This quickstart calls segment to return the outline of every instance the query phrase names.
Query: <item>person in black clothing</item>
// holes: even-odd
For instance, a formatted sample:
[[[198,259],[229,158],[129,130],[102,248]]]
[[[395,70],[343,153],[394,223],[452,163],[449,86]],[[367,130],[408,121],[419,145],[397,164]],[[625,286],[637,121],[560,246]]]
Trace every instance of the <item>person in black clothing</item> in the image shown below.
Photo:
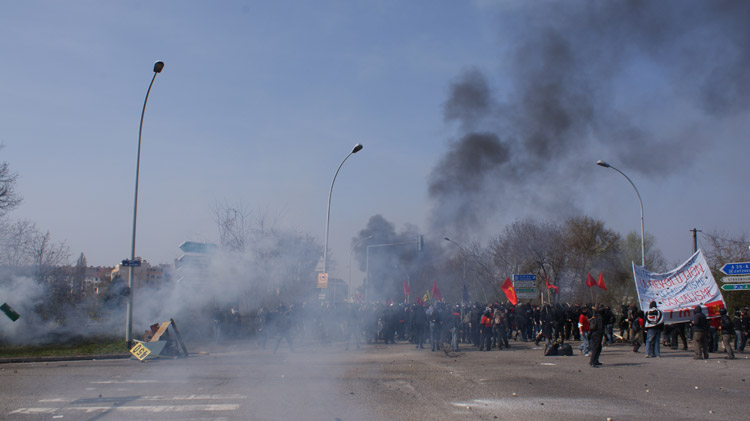
[[[683,344],[683,350],[687,350],[687,339],[685,334],[685,330],[686,326],[689,322],[680,322],[672,325],[670,335],[670,345],[671,349],[678,349],[678,337],[680,338]]]
[[[471,311],[470,323],[471,325],[471,338],[474,346],[478,347],[480,346],[481,330],[481,319],[483,311],[482,310],[479,303],[477,301]]]
[[[747,340],[750,335],[750,317],[748,314],[748,307],[743,307],[740,313],[739,317],[735,317],[735,327],[739,326],[740,339],[738,349],[739,352],[743,353],[747,342]]]
[[[278,338],[275,345],[273,353],[275,354],[278,350],[282,340],[285,339],[291,351],[294,352],[294,348],[291,334],[292,324],[291,314],[284,305],[279,305],[278,310],[278,316],[276,320],[276,327],[278,334]]]
[[[541,330],[535,339],[535,345],[539,347],[539,342],[542,338],[546,338],[547,344],[551,343],[553,335],[553,326],[555,325],[556,321],[552,308],[548,305],[545,306],[541,313]]]
[[[696,305],[694,309],[695,313],[692,318],[691,323],[693,327],[693,336],[695,348],[695,355],[694,359],[709,359],[708,350],[708,344],[709,324],[706,316],[702,313],[702,309],[700,305]]]
[[[425,331],[427,323],[427,316],[423,305],[415,304],[413,309],[411,321],[412,321],[412,333],[417,350],[418,349],[424,349],[425,337]]]
[[[444,322],[444,318],[442,313],[440,309],[440,303],[434,303],[431,311],[429,315],[429,323],[430,333],[431,349],[433,352],[441,349],[442,331],[442,327]]]
[[[605,330],[604,323],[604,307],[600,305],[597,311],[593,311],[593,317],[589,320],[590,336],[590,345],[591,349],[590,362],[589,361],[590,366],[595,368],[602,365],[598,360],[602,350],[602,342]]]
[[[734,327],[732,322],[727,313],[727,309],[721,307],[720,311],[720,325],[719,329],[721,333],[722,341],[724,347],[728,355],[727,355],[726,359],[735,359],[734,353],[731,342],[731,337],[734,332]]]

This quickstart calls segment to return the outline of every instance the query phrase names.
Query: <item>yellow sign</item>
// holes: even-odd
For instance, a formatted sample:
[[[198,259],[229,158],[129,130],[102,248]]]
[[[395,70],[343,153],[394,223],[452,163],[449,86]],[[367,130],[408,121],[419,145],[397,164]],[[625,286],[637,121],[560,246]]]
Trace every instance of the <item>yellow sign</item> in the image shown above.
[[[135,346],[134,346],[130,349],[130,353],[140,360],[143,361],[151,352],[149,349],[140,342],[137,342]]]
[[[318,279],[317,288],[327,288],[328,286],[328,274],[326,273],[319,273],[318,275]]]

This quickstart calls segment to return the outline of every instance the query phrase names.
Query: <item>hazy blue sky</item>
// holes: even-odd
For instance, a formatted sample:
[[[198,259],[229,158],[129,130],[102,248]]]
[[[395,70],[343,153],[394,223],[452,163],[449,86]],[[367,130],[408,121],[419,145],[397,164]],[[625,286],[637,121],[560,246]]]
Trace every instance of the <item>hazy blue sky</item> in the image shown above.
[[[19,173],[18,190],[25,202],[9,217],[31,220],[70,246],[73,260],[83,251],[92,265],[112,265],[129,256],[138,125],[144,98],[156,59],[166,63],[151,92],[144,124],[141,162],[137,254],[154,263],[170,262],[181,254],[177,244],[185,240],[217,242],[219,236],[210,211],[215,203],[243,204],[247,209],[281,219],[281,224],[323,238],[328,190],[336,168],[356,142],[366,147],[347,161],[336,180],[331,214],[330,249],[340,268],[333,276],[346,277],[351,238],[377,213],[398,225],[415,224],[433,241],[448,235],[463,241],[482,240],[510,221],[526,217],[558,218],[581,212],[603,220],[622,234],[641,229],[635,192],[620,174],[594,165],[601,158],[627,173],[639,189],[644,203],[646,229],[671,263],[688,259],[692,246],[690,229],[747,233],[750,127],[748,111],[748,2],[654,2],[638,10],[620,2],[474,1],[64,1],[5,1],[0,8],[0,122],[0,157]],[[465,196],[456,185],[438,195],[427,192],[432,182],[453,173],[447,170],[468,133],[493,133],[508,154],[494,164],[507,166],[480,174],[474,194]],[[451,226],[450,201],[478,201],[489,200],[477,214],[482,227]],[[477,109],[463,91],[478,93],[485,101]],[[550,128],[546,119],[563,121]]]

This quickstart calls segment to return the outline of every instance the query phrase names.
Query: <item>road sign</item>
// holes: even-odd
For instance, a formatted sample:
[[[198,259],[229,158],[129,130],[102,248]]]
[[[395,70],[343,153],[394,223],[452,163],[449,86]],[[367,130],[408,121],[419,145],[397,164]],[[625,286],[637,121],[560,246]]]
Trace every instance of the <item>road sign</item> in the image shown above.
[[[124,259],[126,260],[122,260],[121,265],[125,267],[137,267],[141,266],[141,261],[139,260],[132,260]]]
[[[328,274],[326,273],[319,273],[318,275],[318,279],[317,288],[321,289],[326,288],[328,288]]]
[[[750,284],[726,284],[721,286],[721,289],[725,291],[750,290]]]
[[[143,361],[151,352],[142,342],[138,341],[136,341],[136,345],[134,346],[130,349],[130,353],[140,360]]]
[[[729,275],[750,275],[750,262],[737,262],[735,263],[727,263],[720,269],[724,274]]]
[[[175,267],[179,269],[186,267],[206,269],[210,264],[210,257],[205,255],[199,254],[185,254],[176,259],[175,263]]]
[[[534,281],[534,283],[537,279],[537,275],[533,274],[514,274],[513,277],[513,281]]]
[[[750,276],[730,276],[726,277],[722,277],[721,280],[722,283],[750,283]]]
[[[194,242],[190,241],[186,241],[178,245],[180,249],[187,253],[199,253],[204,254],[216,251],[218,245],[208,243]]]

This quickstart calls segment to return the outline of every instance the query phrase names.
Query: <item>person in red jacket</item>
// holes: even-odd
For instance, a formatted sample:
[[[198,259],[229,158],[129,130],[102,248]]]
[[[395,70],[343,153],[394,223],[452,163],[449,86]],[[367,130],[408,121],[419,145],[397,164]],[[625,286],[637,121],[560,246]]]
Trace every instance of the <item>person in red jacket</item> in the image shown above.
[[[578,324],[578,328],[582,342],[578,349],[586,356],[589,356],[590,349],[589,338],[589,330],[588,307],[583,307],[582,311],[579,317]]]
[[[480,344],[480,351],[487,350],[485,351],[490,351],[492,343],[492,314],[488,307],[483,314],[480,321],[482,332],[482,341]]]

